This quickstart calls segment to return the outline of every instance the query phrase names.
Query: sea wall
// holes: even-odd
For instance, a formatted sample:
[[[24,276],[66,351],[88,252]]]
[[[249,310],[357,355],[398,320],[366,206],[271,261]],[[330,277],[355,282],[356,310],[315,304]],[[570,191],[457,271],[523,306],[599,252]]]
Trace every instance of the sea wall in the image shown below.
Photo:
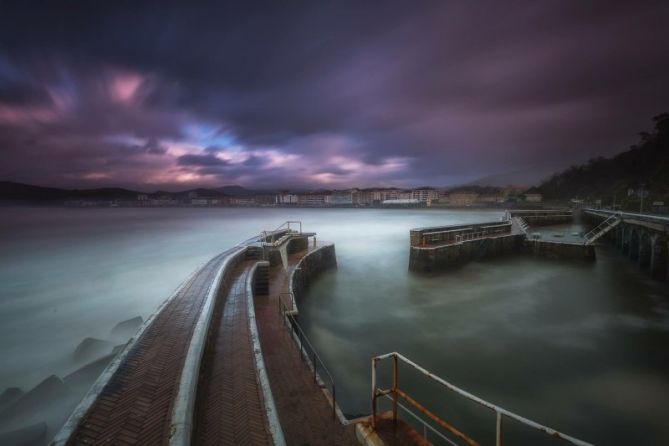
[[[460,265],[472,260],[477,260],[521,251],[524,235],[511,235],[467,241],[449,245],[434,247],[419,247],[411,246],[410,251],[409,270],[417,272],[430,272],[443,270]]]
[[[595,249],[593,245],[575,244],[560,242],[540,240],[524,240],[524,251],[530,254],[545,257],[559,259],[579,259],[583,260],[594,261],[596,257],[595,253]]]
[[[521,216],[530,226],[547,226],[572,223],[573,218],[571,215],[552,215],[548,216]]]
[[[336,268],[337,264],[335,248],[334,244],[329,244],[320,247],[310,252],[298,263],[291,276],[290,283],[290,290],[297,301],[301,299],[311,280],[327,269]]]

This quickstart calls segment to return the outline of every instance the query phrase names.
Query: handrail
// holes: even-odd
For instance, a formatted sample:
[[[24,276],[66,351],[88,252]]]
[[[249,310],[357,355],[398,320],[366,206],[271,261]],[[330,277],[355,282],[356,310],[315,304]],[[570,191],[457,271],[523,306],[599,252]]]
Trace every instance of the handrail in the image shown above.
[[[336,391],[336,385],[333,377],[323,361],[311,343],[296,319],[293,310],[288,309],[279,297],[279,314],[283,317],[284,323],[290,329],[294,339],[297,337],[296,341],[299,345],[301,359],[308,365],[311,359],[311,366],[313,368],[314,382],[318,383],[318,379],[322,379],[318,372],[318,364],[320,364],[320,368],[324,371],[330,383],[332,389],[331,393],[332,399],[332,409],[333,419],[337,418]],[[311,358],[309,357],[309,353],[305,347],[305,344],[311,351]],[[282,293],[285,294],[290,294],[292,299],[292,293]]]
[[[271,237],[271,241],[268,243],[274,243],[274,235],[284,227],[286,227],[289,232],[291,232],[291,224],[299,224],[299,231],[297,231],[298,234],[302,234],[302,222],[297,220],[289,220],[284,222],[275,229],[271,231],[264,230],[259,236],[262,242],[266,242],[267,237]]]
[[[393,394],[393,421],[397,420],[398,397],[401,397],[418,409],[438,424],[468,444],[473,445],[477,443],[432,413],[400,389],[398,383],[398,360],[402,361],[445,388],[478,404],[494,411],[496,415],[496,445],[501,446],[502,430],[502,419],[506,417],[550,435],[578,446],[592,446],[592,444],[575,438],[523,417],[474,395],[442,379],[397,352],[386,353],[372,358],[372,424],[376,425],[377,403],[377,398],[384,395]],[[392,387],[385,390],[378,389],[376,383],[376,369],[378,361],[393,358],[393,368]]]
[[[591,244],[615,226],[620,222],[620,214],[612,214],[594,228],[584,235],[584,239],[586,240],[586,244]]]
[[[418,415],[412,411],[407,407],[401,403],[398,402],[398,407],[402,409],[423,425],[423,438],[428,440],[428,429],[441,439],[453,446],[458,446],[458,445],[425,421]],[[388,399],[392,401],[393,399],[389,394],[383,395]]]

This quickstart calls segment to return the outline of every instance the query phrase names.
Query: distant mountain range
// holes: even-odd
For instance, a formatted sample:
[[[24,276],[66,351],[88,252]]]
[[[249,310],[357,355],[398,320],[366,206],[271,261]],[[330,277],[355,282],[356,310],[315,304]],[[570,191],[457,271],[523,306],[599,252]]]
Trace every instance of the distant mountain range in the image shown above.
[[[640,142],[629,149],[611,158],[595,158],[580,166],[574,166],[554,175],[534,189],[548,199],[566,199],[577,198],[589,200],[600,200],[607,204],[613,203],[622,204],[626,201],[639,200],[641,195],[653,200],[669,202],[669,114],[665,113],[653,118],[655,128],[651,133],[645,132],[640,133]]]
[[[68,200],[136,200],[139,195],[145,194],[150,197],[168,197],[176,199],[187,197],[193,192],[199,197],[214,198],[224,196],[234,196],[238,197],[255,195],[260,192],[235,185],[225,186],[213,189],[197,188],[177,192],[159,191],[148,193],[121,188],[70,189],[66,189],[37,186],[7,181],[0,181],[0,201],[9,202],[31,202],[36,203],[61,202]]]

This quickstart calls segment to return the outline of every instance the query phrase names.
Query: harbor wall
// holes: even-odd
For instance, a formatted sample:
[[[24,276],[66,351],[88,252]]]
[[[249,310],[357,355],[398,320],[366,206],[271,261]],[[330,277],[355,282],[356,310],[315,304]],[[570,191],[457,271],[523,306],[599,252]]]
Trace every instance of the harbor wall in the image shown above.
[[[336,268],[337,264],[335,248],[334,244],[328,244],[315,249],[307,254],[301,260],[293,271],[290,281],[290,289],[297,302],[303,296],[304,292],[309,285],[312,279],[324,271],[331,268]]]
[[[411,246],[410,252],[409,271],[428,272],[438,271],[461,265],[469,261],[483,259],[522,251],[522,245],[525,235],[511,235],[467,241],[449,245],[434,247],[421,247]]]
[[[537,240],[530,240],[528,239],[524,241],[523,247],[525,252],[533,255],[550,258],[559,259],[570,259],[594,261],[596,258],[594,245],[574,244],[553,241]]]

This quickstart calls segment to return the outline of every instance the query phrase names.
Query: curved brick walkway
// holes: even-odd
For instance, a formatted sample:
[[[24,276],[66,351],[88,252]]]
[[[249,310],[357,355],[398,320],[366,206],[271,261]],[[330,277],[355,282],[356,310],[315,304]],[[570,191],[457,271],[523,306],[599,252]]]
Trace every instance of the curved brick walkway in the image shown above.
[[[247,281],[250,269],[255,262],[243,262],[233,271],[231,283],[221,291],[210,327],[207,350],[205,350],[198,387],[193,444],[198,445],[272,445],[271,436],[267,430],[262,395],[256,376],[256,369],[249,327],[247,300],[251,297],[247,294]]]
[[[289,273],[307,252],[303,251],[288,257],[289,271],[285,271],[282,266],[273,267],[270,272],[270,296],[259,296],[255,298],[256,317],[263,355],[282,429],[288,445],[359,445],[355,437],[353,425],[345,426],[333,418],[331,406],[320,388],[314,381],[313,374],[301,360],[299,351],[282,322],[278,311],[280,294],[289,291]]]
[[[190,341],[207,295],[222,263],[234,249],[215,257],[201,268],[164,307],[135,343],[68,439],[67,445],[168,445],[172,411]],[[217,296],[201,365],[195,409],[193,445],[271,445],[272,437],[268,430],[262,392],[258,381],[249,325],[247,282],[251,268],[256,261],[244,260],[232,269]],[[288,445],[338,445],[357,444],[352,426],[344,426],[332,417],[332,408],[301,359],[299,353],[278,313],[278,295],[288,290],[289,274],[281,266],[271,269],[270,296],[256,296],[254,300],[257,321],[263,355],[282,430]],[[307,251],[289,256],[291,270]]]
[[[163,445],[168,443],[173,403],[178,391],[181,373],[191,337],[208,291],[222,262],[234,250],[230,250],[217,256],[206,264],[183,286],[179,292],[159,313],[134,345],[68,440],[68,445]]]

